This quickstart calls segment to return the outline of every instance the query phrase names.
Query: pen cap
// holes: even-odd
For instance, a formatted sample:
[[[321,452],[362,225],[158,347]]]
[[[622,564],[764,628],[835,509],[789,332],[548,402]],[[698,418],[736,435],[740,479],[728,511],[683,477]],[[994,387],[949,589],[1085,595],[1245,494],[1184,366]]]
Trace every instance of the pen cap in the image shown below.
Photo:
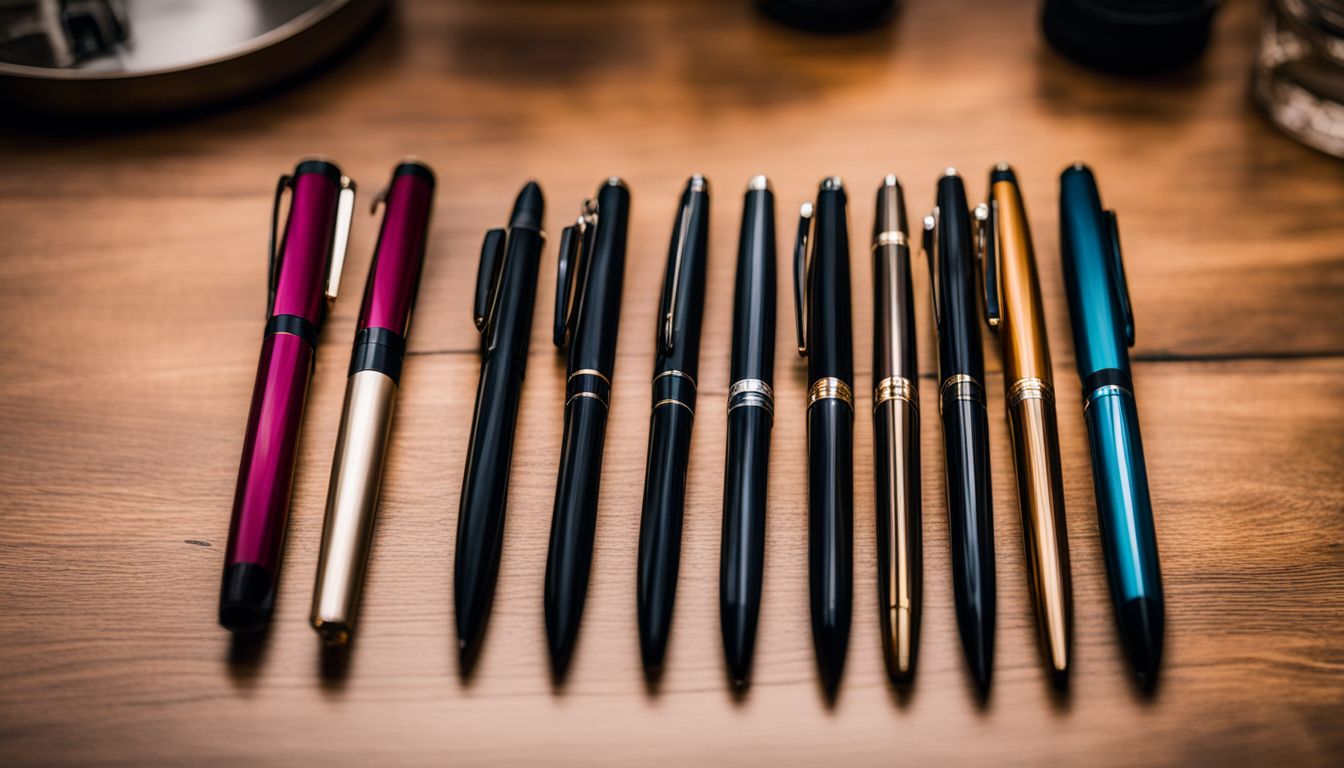
[[[404,337],[408,331],[424,257],[436,179],[428,166],[416,161],[404,161],[394,169],[391,180],[382,198],[385,206],[383,219],[370,270],[357,329],[384,328]]]
[[[1129,370],[1126,331],[1125,289],[1110,218],[1102,207],[1095,179],[1090,169],[1081,163],[1063,170],[1060,181],[1060,240],[1063,278],[1069,308],[1079,374],[1084,378],[1099,370],[1108,369]]]
[[[336,234],[338,199],[343,177],[338,166],[324,160],[306,160],[299,163],[294,172],[291,184],[293,192],[284,232],[275,256],[273,279],[274,295],[270,315],[293,315],[320,325],[326,310],[325,291]]]
[[[808,268],[807,328],[809,377],[812,381],[825,377],[837,377],[852,385],[853,373],[851,297],[846,193],[838,177],[832,177],[823,181],[817,197],[811,262]]]
[[[937,271],[935,308],[942,313],[939,321],[940,375],[943,379],[955,374],[965,374],[982,383],[984,376],[984,362],[980,328],[981,316],[975,249],[971,230],[969,209],[963,181],[952,168],[947,170],[937,183]]]

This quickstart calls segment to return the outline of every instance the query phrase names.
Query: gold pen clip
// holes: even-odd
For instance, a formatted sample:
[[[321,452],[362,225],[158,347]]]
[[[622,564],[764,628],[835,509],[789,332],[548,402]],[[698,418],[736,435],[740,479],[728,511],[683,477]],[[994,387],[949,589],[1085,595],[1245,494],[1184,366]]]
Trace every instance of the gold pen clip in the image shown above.
[[[978,205],[974,211],[974,241],[982,279],[982,293],[984,313],[988,324],[993,331],[997,331],[1001,321],[1001,307],[999,287],[998,206],[992,196],[988,203]]]
[[[812,203],[803,203],[801,207],[794,257],[795,312],[798,354],[802,357],[806,357],[808,353],[807,327],[805,321],[808,294],[807,287],[809,268],[808,250],[813,236],[814,208]]]
[[[922,247],[927,260],[929,273],[929,282],[931,293],[931,306],[934,317],[936,331],[941,329],[941,310],[938,293],[939,280],[938,275],[938,258],[937,245],[940,214],[939,208],[935,206],[929,215],[925,216],[923,220]]]
[[[682,267],[687,247],[694,195],[704,193],[707,187],[704,177],[699,174],[694,174],[689,181],[686,202],[679,212],[673,261],[669,264],[670,274],[665,276],[664,284],[665,288],[660,309],[660,316],[662,320],[658,345],[664,355],[671,353],[674,347],[674,332],[679,302],[679,286]]]
[[[1104,210],[1103,212],[1109,232],[1109,244],[1112,262],[1113,281],[1116,291],[1116,296],[1125,330],[1126,342],[1131,348],[1135,342],[1135,325],[1119,239],[1117,218],[1114,210]]]
[[[598,220],[598,205],[595,198],[584,201],[581,213],[574,224],[564,228],[560,239],[557,269],[557,286],[553,335],[553,344],[562,349],[568,345],[585,287],[579,268],[587,266],[594,233]]]
[[[325,293],[328,302],[334,302],[337,297],[347,251],[354,209],[355,191],[355,184],[348,176],[340,176],[335,227],[332,243],[331,258],[329,264]]]

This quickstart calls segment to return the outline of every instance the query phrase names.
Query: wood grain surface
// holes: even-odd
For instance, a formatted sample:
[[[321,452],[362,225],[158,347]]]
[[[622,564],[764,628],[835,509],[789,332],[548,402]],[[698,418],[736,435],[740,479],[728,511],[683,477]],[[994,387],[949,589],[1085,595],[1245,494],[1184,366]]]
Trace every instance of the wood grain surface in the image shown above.
[[[1231,1],[1219,15],[1213,47],[1194,70],[1159,78],[1122,80],[1077,69],[1043,45],[1033,2],[908,2],[892,25],[859,36],[817,37],[771,24],[744,2],[419,1],[405,3],[345,60],[295,86],[225,111],[131,129],[43,134],[12,125],[0,138],[0,743],[0,763],[68,765],[726,764],[1342,764],[1344,746],[1344,165],[1280,137],[1247,101],[1258,7]],[[989,348],[999,613],[993,694],[978,707],[955,634],[937,409],[923,419],[926,597],[917,684],[904,696],[887,685],[878,641],[870,393],[871,277],[866,248],[877,184],[890,171],[904,180],[913,218],[926,212],[941,168],[959,166],[979,201],[990,165],[1003,158],[1017,165],[1035,235],[1058,385],[1076,615],[1075,668],[1068,696],[1049,692],[1032,625],[996,352]],[[332,157],[372,195],[401,156],[414,153],[438,170],[440,184],[356,643],[346,661],[325,659],[306,620],[354,319],[377,224],[357,218],[343,290],[323,337],[300,450],[277,614],[265,643],[237,648],[216,624],[217,588],[264,310],[266,229],[274,178],[312,152]],[[787,255],[796,211],[823,175],[842,174],[851,192],[857,392],[854,622],[840,699],[828,709],[815,676],[807,606],[803,366],[793,351],[791,269],[781,260],[774,445],[764,597],[753,688],[739,699],[727,687],[718,623],[718,567],[732,280],[745,181],[766,172],[776,187],[782,256]],[[1165,668],[1156,696],[1139,695],[1121,658],[1107,591],[1057,253],[1057,173],[1076,158],[1089,161],[1120,221],[1138,330],[1135,370],[1168,603]],[[554,690],[547,669],[541,593],[561,425],[563,360],[549,344],[555,234],[603,178],[622,174],[634,190],[624,307],[589,602],[568,686]],[[476,676],[460,679],[452,633],[451,574],[458,501],[478,366],[470,306],[481,234],[504,221],[517,188],[533,176],[545,186],[550,231],[520,422],[499,588]],[[678,191],[693,171],[712,180],[711,261],[700,392],[674,628],[663,685],[649,691],[640,672],[633,596],[657,297]],[[934,349],[925,289],[918,291],[924,402],[933,403]]]

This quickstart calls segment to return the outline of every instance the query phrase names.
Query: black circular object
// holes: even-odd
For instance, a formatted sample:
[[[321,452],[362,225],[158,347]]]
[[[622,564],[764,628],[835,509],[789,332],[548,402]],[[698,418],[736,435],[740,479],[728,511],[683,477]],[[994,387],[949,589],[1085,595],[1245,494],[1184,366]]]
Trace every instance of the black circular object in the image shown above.
[[[1196,61],[1207,47],[1212,21],[1219,4],[1216,0],[1045,0],[1042,13],[1043,32],[1050,44],[1065,55],[1085,65],[1109,72],[1141,74],[1172,70]]]

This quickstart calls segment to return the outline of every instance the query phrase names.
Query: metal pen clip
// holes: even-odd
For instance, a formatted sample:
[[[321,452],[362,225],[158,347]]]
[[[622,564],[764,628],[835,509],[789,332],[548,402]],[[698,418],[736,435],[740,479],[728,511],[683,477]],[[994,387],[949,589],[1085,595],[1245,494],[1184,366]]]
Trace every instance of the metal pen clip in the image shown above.
[[[674,347],[674,329],[676,325],[680,277],[687,247],[694,195],[705,191],[706,183],[703,175],[695,174],[690,178],[685,204],[681,209],[677,228],[675,254],[670,265],[670,274],[665,277],[665,285],[660,312],[662,320],[658,345],[664,355],[671,353]]]
[[[340,176],[335,227],[332,243],[331,257],[329,264],[325,294],[328,302],[333,302],[337,297],[347,251],[354,209],[355,191],[355,184],[348,176]]]
[[[1001,321],[1001,307],[999,287],[998,209],[997,201],[991,198],[988,204],[979,204],[974,211],[974,241],[982,278],[982,292],[984,313],[988,324],[992,330],[997,331]]]
[[[941,330],[941,310],[938,293],[938,272],[937,233],[940,217],[940,209],[935,206],[931,213],[923,218],[922,248],[928,263],[932,310],[935,322],[935,330]]]
[[[557,270],[557,285],[553,334],[553,344],[560,349],[567,347],[585,286],[579,274],[579,268],[587,264],[598,217],[598,201],[590,198],[584,202],[581,213],[574,224],[564,228],[560,237]]]
[[[507,232],[504,228],[494,228],[486,232],[482,245],[476,284],[473,316],[475,327],[484,335],[487,329],[487,322],[493,313],[494,301],[498,291],[498,282],[504,258]]]
[[[808,251],[813,234],[814,216],[814,208],[812,203],[803,203],[801,207],[794,258],[795,314],[798,352],[802,358],[808,355],[807,330],[805,323],[808,294],[806,289],[810,262],[808,258]]]
[[[1109,246],[1112,262],[1111,267],[1116,296],[1125,328],[1126,344],[1131,347],[1135,344],[1135,325],[1119,239],[1117,218],[1114,210],[1104,210],[1103,214],[1109,231]]]
[[[280,264],[279,254],[283,247],[283,243],[277,243],[277,238],[281,200],[286,189],[293,189],[293,177],[288,174],[282,174],[278,180],[274,195],[268,246],[268,296],[266,314],[268,320],[273,311],[276,297],[277,282]]]

